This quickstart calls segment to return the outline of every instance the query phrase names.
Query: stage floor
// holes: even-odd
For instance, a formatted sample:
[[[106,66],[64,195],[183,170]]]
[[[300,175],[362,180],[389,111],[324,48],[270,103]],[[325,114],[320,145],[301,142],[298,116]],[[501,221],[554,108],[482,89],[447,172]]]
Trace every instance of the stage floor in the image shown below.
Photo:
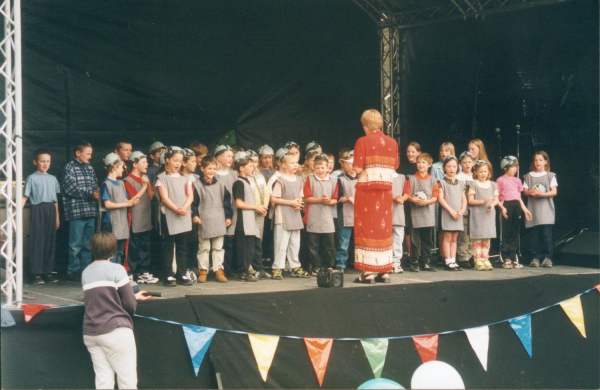
[[[345,271],[344,288],[375,288],[387,285],[404,285],[430,283],[446,281],[482,281],[491,280],[498,281],[546,275],[600,274],[600,270],[591,268],[564,266],[559,265],[552,268],[535,268],[525,267],[521,269],[505,270],[495,263],[493,271],[483,271],[465,270],[461,272],[451,272],[437,266],[438,272],[422,272],[415,273],[406,271],[402,274],[391,274],[391,284],[385,284],[380,283],[369,285],[352,283],[361,272],[352,269]],[[285,271],[283,281],[263,280],[256,282],[244,282],[230,279],[229,283],[216,283],[212,272],[207,282],[190,286],[164,287],[161,283],[140,285],[141,289],[162,293],[162,297],[153,299],[162,300],[183,297],[187,295],[226,295],[291,291],[299,291],[317,289],[316,277],[306,278],[292,278]],[[55,284],[38,285],[24,284],[24,298],[23,303],[58,304],[83,304],[83,292],[79,283],[62,280]],[[5,303],[4,295],[1,300]]]

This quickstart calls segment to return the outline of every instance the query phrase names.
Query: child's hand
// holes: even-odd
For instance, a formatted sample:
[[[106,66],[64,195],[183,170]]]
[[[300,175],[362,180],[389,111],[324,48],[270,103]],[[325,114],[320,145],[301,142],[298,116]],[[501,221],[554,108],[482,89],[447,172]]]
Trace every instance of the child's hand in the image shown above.
[[[451,213],[451,214],[455,220],[458,220],[462,215],[460,211],[461,210],[456,210],[458,211],[453,211],[453,213]]]
[[[531,221],[532,219],[532,214],[529,210],[525,210],[524,215],[525,213],[525,217],[527,221]]]
[[[99,200],[100,196],[99,190],[95,190],[93,193],[93,197],[95,200]]]
[[[491,203],[491,205],[487,207],[487,211],[489,212],[494,210],[494,207]]]
[[[230,219],[226,219],[225,223],[226,227],[227,227],[231,226],[232,222],[232,220]]]
[[[503,207],[501,210],[502,212],[502,216],[506,219],[508,219],[507,209]]]
[[[324,204],[328,204],[329,200],[329,198],[325,195],[324,194],[321,198],[322,203]]]
[[[419,197],[416,197],[415,199],[415,203],[419,206],[425,206],[426,204],[425,205],[425,200]]]
[[[188,215],[188,212],[184,209],[181,207],[180,206],[177,210],[177,214],[182,215],[180,216],[184,216]]]
[[[267,212],[267,208],[261,205],[257,205],[255,210],[257,211],[255,212],[261,216],[265,216]]]
[[[56,222],[56,229],[58,230],[60,226],[60,220],[58,216],[57,215]]]
[[[194,224],[201,225],[201,220],[198,216],[194,216],[196,217],[193,217],[192,221]]]
[[[348,197],[348,201],[353,205],[355,204],[355,198],[353,197]]]

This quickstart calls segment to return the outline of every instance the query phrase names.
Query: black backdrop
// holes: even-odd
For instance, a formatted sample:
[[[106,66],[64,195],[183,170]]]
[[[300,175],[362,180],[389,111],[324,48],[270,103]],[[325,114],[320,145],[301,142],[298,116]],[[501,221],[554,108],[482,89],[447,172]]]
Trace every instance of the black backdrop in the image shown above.
[[[101,159],[117,140],[132,140],[135,149],[145,150],[155,138],[169,144],[186,145],[194,139],[212,145],[226,132],[235,129],[239,144],[247,148],[267,142],[277,147],[291,139],[303,144],[314,139],[330,151],[352,146],[361,133],[359,118],[364,108],[379,107],[379,40],[376,25],[350,0],[327,1],[303,0],[282,2],[274,0],[146,1],[97,2],[28,0],[23,2],[23,59],[25,174],[34,171],[29,159],[34,148],[45,145],[55,154],[51,173],[60,175],[67,157],[66,147],[78,139],[90,140],[96,148],[93,163],[101,177]],[[485,140],[492,161],[496,163],[500,154],[516,153],[515,124],[521,124],[523,134],[535,134],[535,146],[530,135],[521,137],[522,173],[526,172],[534,147],[549,151],[553,170],[558,173],[560,190],[557,200],[557,226],[598,228],[598,3],[593,0],[580,0],[558,5],[489,16],[482,20],[456,21],[407,30],[405,57],[402,124],[406,136],[403,142],[417,141],[436,158],[439,143],[453,139],[459,152],[466,148],[475,115],[477,126],[476,136]],[[499,153],[494,128],[502,128],[502,147]],[[479,91],[476,115],[474,111],[475,90]],[[479,84],[475,83],[479,63]]]

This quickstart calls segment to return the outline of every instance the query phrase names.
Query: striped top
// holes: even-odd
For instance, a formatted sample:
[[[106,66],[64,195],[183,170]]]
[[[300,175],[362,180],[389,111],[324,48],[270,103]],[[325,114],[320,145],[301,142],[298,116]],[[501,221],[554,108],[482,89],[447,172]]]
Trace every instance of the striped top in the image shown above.
[[[133,329],[132,317],[135,312],[137,304],[127,273],[123,266],[107,261],[96,261],[86,267],[82,274],[82,282],[84,293],[84,303],[85,311],[83,325],[83,334],[94,336],[108,333],[119,327],[125,327]]]

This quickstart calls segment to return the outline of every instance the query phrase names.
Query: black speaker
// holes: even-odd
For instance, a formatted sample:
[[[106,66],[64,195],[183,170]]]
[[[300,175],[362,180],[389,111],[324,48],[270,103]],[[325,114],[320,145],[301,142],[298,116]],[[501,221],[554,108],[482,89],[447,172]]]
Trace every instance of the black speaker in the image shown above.
[[[317,278],[317,283],[319,287],[343,287],[344,278],[344,274],[340,271],[329,269],[323,269],[318,272]]]

